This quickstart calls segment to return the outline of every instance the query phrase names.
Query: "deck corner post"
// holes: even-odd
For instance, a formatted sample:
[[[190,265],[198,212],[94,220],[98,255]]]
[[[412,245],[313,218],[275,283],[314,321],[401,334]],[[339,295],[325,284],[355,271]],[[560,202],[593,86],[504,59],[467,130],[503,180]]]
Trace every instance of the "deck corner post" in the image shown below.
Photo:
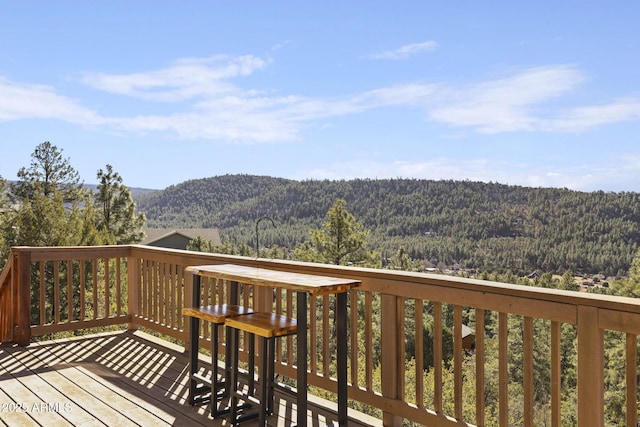
[[[577,320],[578,361],[577,362],[578,422],[579,426],[604,426],[604,334],[598,323],[598,307],[579,306]]]
[[[13,341],[21,346],[26,346],[30,343],[31,335],[31,321],[30,317],[31,291],[31,276],[30,272],[31,254],[27,251],[16,251],[12,260],[13,264],[12,268],[14,273],[12,276],[12,313]]]
[[[398,388],[399,383],[398,378],[405,372],[398,372],[398,367],[399,363],[398,358],[397,344],[399,337],[397,326],[398,297],[392,295],[384,294],[381,297],[381,368],[382,372],[381,381],[381,387],[383,396],[390,399],[396,399],[400,396]],[[389,412],[383,412],[383,427],[398,427],[402,426],[402,418]]]
[[[127,313],[130,320],[127,326],[128,330],[134,330],[138,328],[138,326],[135,322],[136,317],[139,313],[141,284],[140,265],[140,259],[136,257],[128,257],[127,262],[127,295],[128,299],[127,304]]]

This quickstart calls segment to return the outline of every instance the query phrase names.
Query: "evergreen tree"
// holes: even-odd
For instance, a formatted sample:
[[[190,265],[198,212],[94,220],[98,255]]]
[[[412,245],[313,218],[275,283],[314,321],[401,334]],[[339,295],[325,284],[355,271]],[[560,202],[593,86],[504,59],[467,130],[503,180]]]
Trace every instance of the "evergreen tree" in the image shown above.
[[[101,235],[95,227],[95,215],[90,203],[86,204],[82,201],[77,201],[70,204],[65,202],[61,193],[55,187],[48,196],[40,189],[41,183],[35,183],[33,196],[29,199],[24,200],[17,209],[14,220],[16,235],[15,245],[36,246],[71,246],[98,245],[106,243],[106,235]]]
[[[421,272],[425,270],[418,261],[412,260],[406,252],[405,249],[401,247],[396,253],[395,255],[390,258],[388,268],[393,270],[410,271]]]
[[[11,246],[15,245],[17,238],[17,229],[15,225],[15,211],[11,206],[8,196],[8,189],[9,185],[7,181],[0,176],[0,262],[3,266],[7,258]]]
[[[310,245],[301,245],[296,250],[296,255],[303,260],[339,265],[357,264],[362,265],[374,265],[379,263],[379,254],[365,250],[365,242],[369,232],[345,207],[346,201],[339,198],[328,211],[322,230],[314,229],[310,231],[312,240]]]
[[[61,196],[64,203],[70,203],[81,198],[86,192],[83,188],[78,172],[72,167],[68,159],[62,158],[62,151],[48,141],[46,141],[36,147],[31,156],[31,163],[29,168],[22,167],[17,173],[18,181],[11,188],[12,193],[18,202],[33,199],[36,192],[48,197],[53,197],[56,192]]]
[[[97,215],[97,228],[111,235],[115,244],[128,244],[140,242],[144,238],[145,214],[136,214],[136,206],[129,189],[123,185],[121,176],[113,170],[112,166],[107,163],[106,170],[100,169],[97,174],[99,182],[95,196],[95,202],[99,211]]]

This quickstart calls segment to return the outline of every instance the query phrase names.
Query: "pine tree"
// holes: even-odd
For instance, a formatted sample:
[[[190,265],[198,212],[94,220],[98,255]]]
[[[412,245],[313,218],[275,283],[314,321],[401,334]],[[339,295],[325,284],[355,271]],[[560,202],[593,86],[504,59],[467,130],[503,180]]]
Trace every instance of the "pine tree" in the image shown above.
[[[145,214],[136,214],[136,206],[129,189],[123,185],[123,181],[120,175],[114,171],[111,165],[107,164],[105,170],[100,169],[97,174],[99,182],[95,196],[95,202],[98,209],[96,225],[98,229],[111,235],[115,244],[125,244],[138,243],[144,238]]]
[[[62,151],[48,141],[46,141],[36,147],[31,156],[31,163],[29,168],[22,167],[17,173],[18,181],[12,185],[11,191],[15,199],[19,202],[32,199],[37,192],[47,197],[53,197],[56,192],[60,194],[64,203],[70,203],[81,198],[86,194],[77,171],[72,167],[69,160],[62,157]]]
[[[312,239],[310,243],[299,245],[296,249],[296,256],[305,261],[312,261],[338,265],[345,265],[354,264],[371,266],[379,264],[379,253],[365,250],[365,244],[369,231],[345,208],[346,200],[338,199],[328,211],[322,230],[314,229],[310,231]]]

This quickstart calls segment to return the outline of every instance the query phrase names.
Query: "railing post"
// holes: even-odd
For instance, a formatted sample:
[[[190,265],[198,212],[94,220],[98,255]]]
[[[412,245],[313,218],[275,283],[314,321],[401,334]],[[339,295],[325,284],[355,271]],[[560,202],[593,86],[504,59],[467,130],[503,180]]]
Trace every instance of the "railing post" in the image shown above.
[[[398,380],[404,373],[399,369],[398,344],[400,340],[398,329],[398,297],[385,294],[381,294],[381,347],[381,387],[383,396],[390,399],[397,399],[401,395],[397,386],[403,382]],[[402,418],[391,413],[387,412],[383,412],[383,426],[388,427],[397,427],[402,426]]]
[[[12,267],[13,271],[11,280],[12,292],[12,313],[13,341],[19,345],[24,346],[30,344],[31,332],[30,326],[31,282],[30,266],[31,256],[29,251],[16,251],[12,261],[14,263]]]
[[[578,422],[579,426],[595,427],[604,425],[604,334],[598,323],[598,307],[578,306],[577,326],[578,364],[577,390],[578,394]]]
[[[136,257],[127,257],[127,305],[128,303],[127,313],[130,320],[127,327],[131,330],[139,327],[135,322],[135,318],[139,314],[140,294],[141,285],[140,280],[141,280],[140,271],[140,259]]]

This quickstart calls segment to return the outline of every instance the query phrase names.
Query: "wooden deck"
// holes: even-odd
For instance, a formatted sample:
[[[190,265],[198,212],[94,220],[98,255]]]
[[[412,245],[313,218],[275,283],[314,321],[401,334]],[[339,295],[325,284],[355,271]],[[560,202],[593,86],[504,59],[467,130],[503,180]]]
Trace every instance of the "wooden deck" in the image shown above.
[[[227,421],[220,419],[213,420],[205,406],[190,407],[186,402],[188,393],[187,374],[188,355],[178,346],[140,331],[124,331],[34,343],[26,347],[0,344],[0,425],[15,426],[163,426],[221,426],[230,425]],[[295,418],[295,403],[289,396],[277,395],[276,412],[269,420],[269,426],[286,426]],[[309,398],[309,426],[332,425],[334,415],[317,400]],[[349,426],[381,425],[378,421],[359,416],[365,423],[350,419]],[[246,422],[241,426],[252,426],[257,422]]]

